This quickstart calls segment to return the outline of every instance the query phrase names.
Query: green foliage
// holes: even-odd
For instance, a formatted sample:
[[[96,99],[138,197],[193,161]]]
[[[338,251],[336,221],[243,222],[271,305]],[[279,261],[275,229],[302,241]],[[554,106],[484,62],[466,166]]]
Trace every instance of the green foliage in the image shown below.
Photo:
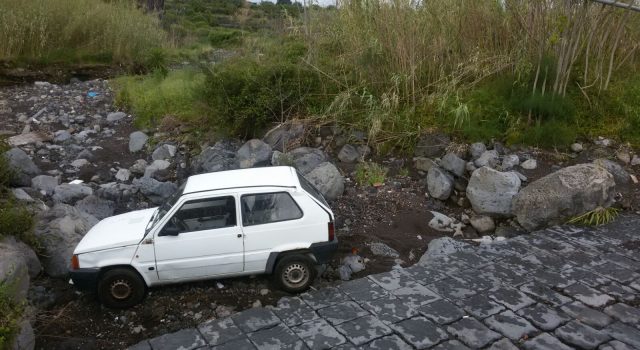
[[[307,66],[300,63],[300,58],[305,51],[304,45],[297,41],[286,40],[278,43],[275,48],[271,46],[261,48],[255,55],[249,54],[244,57],[219,64],[207,70],[204,91],[205,100],[211,109],[210,124],[221,123],[223,128],[231,134],[241,136],[257,136],[271,123],[284,121],[290,117],[305,114],[316,106],[321,105],[322,95],[322,88],[319,76]]]
[[[234,45],[238,45],[242,43],[243,36],[243,32],[239,30],[230,29],[226,28],[221,28],[218,27],[211,29],[208,35],[208,39],[210,44],[215,47],[226,47]]]
[[[358,184],[363,185],[373,185],[380,184],[384,183],[388,169],[376,163],[372,162],[365,162],[359,163],[356,167],[356,173],[355,178]]]
[[[199,91],[203,87],[204,75],[195,69],[183,69],[169,72],[166,76],[160,72],[145,76],[122,77],[114,80],[113,85],[116,90],[116,104],[129,110],[136,115],[136,123],[140,126],[157,126],[164,116],[173,116],[186,121],[190,120],[195,122],[202,114],[202,104]]]
[[[598,226],[606,224],[613,221],[618,217],[620,210],[616,208],[611,207],[607,208],[598,207],[598,208],[583,214],[575,217],[569,220],[568,223],[589,226]]]
[[[148,51],[162,45],[166,39],[166,35],[159,25],[159,21],[155,15],[146,15],[135,7],[135,2],[129,1],[60,0],[0,0],[0,60],[22,60],[39,62],[100,61],[129,64],[143,62]]]
[[[24,309],[24,304],[17,302],[12,296],[14,287],[5,283],[0,283],[0,349],[9,348],[18,329],[19,325],[18,323],[21,319]]]

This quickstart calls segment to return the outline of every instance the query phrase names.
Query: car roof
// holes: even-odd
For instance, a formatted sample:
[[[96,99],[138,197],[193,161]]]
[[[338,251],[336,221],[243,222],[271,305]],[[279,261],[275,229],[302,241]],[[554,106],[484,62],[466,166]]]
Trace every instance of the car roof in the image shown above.
[[[294,168],[287,166],[278,166],[276,167],[266,167],[221,171],[190,176],[186,183],[183,194],[207,191],[213,191],[223,189],[253,187],[295,187],[299,185],[296,172]]]

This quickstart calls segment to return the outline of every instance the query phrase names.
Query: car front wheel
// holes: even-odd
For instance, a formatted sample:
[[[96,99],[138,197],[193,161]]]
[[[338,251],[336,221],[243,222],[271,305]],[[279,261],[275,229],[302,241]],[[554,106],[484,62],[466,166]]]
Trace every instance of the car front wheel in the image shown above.
[[[134,271],[130,269],[120,268],[105,271],[98,284],[98,296],[101,302],[106,306],[110,308],[116,308],[121,309],[131,307],[141,302],[144,298],[146,294],[146,285],[140,276]]]
[[[298,293],[307,290],[314,280],[316,276],[316,270],[314,266],[314,262],[308,257],[303,255],[289,255],[282,258],[278,263],[274,272],[275,281],[282,290],[292,293]]]

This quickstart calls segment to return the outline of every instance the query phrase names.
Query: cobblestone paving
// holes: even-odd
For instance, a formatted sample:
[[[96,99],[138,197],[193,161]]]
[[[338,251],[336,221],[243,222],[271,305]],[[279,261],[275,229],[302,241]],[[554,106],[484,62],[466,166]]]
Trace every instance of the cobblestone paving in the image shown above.
[[[276,307],[250,309],[223,319],[212,320],[191,329],[186,329],[141,342],[130,349],[386,349],[594,349],[611,350],[640,349],[640,223],[640,216],[626,216],[603,228],[556,227],[493,244],[474,247],[424,264],[375,275],[292,297],[281,299]]]

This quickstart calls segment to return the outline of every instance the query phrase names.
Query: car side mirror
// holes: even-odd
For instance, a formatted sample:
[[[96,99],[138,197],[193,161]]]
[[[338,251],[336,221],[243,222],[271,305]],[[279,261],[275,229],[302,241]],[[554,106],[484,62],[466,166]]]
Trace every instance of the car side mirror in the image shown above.
[[[174,226],[165,226],[158,235],[159,236],[176,236],[180,234],[180,229]]]

